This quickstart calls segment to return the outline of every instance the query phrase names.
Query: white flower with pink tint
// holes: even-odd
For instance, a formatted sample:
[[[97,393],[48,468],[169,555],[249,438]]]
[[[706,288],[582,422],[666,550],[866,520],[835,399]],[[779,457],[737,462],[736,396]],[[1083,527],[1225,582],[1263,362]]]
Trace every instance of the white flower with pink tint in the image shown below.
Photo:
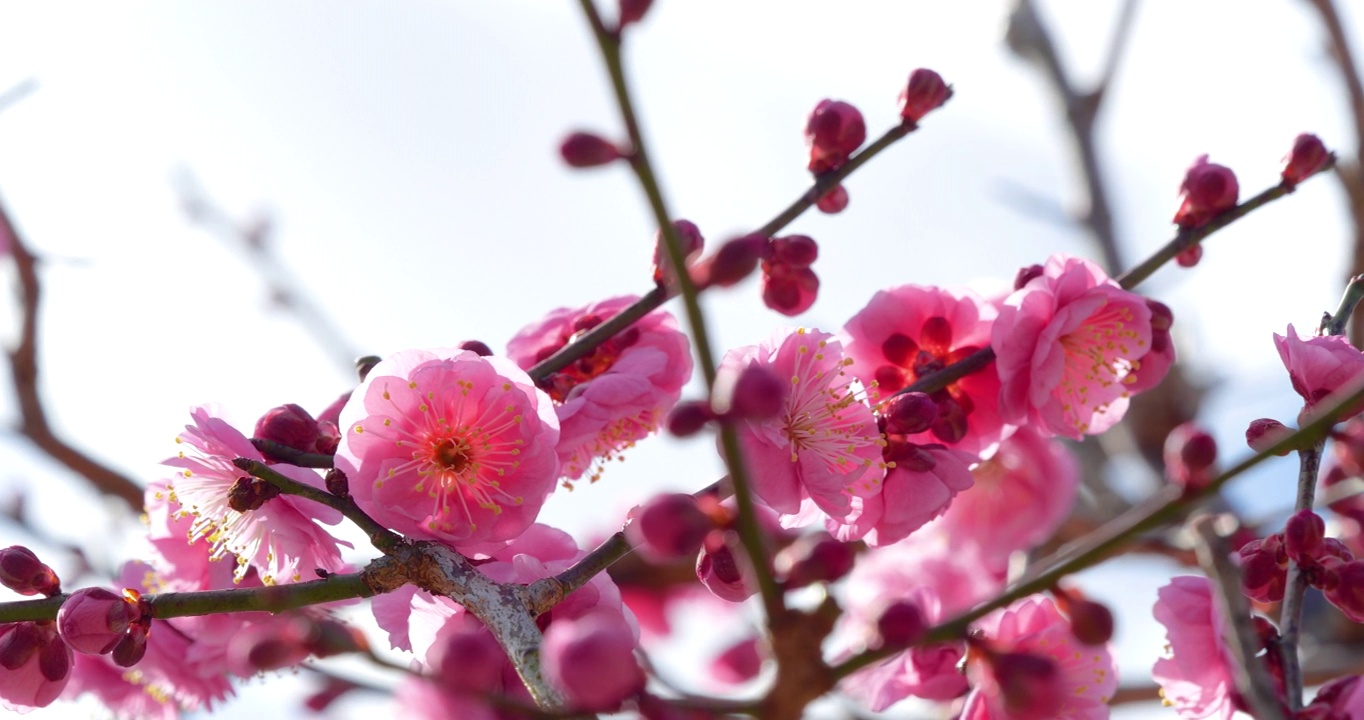
[[[883,474],[882,449],[884,441],[869,407],[865,403],[861,383],[846,370],[852,361],[844,357],[841,344],[831,333],[786,327],[759,345],[737,348],[727,353],[721,363],[722,373],[737,375],[750,366],[760,366],[790,383],[780,410],[773,418],[742,420],[735,425],[755,494],[777,512],[790,516],[800,512],[802,501],[808,498],[829,516],[842,517],[851,511],[852,485],[876,486]]]
[[[358,506],[387,527],[410,536],[440,540],[458,547],[511,540],[533,523],[559,474],[554,448],[559,438],[558,422],[548,398],[533,386],[528,376],[505,359],[456,350],[411,350],[397,353],[374,366],[339,414],[343,437],[336,455],[336,467],[347,475],[351,495]]]
[[[239,457],[264,462],[264,458],[242,433],[214,414],[209,407],[203,406],[191,410],[193,421],[176,440],[182,447],[181,453],[163,463],[181,469],[177,478],[166,483],[168,498],[193,517],[188,539],[190,543],[205,537],[212,546],[212,560],[235,555],[238,564],[235,577],[239,580],[254,567],[266,584],[293,582],[317,568],[338,573],[344,569],[338,545],[350,545],[334,538],[317,523],[333,525],[341,520],[340,512],[309,500],[281,494],[265,481],[251,478],[232,462]],[[315,471],[279,463],[272,469],[293,480],[320,489],[324,484]],[[234,509],[234,494],[244,488],[253,488],[256,501],[250,508]]]
[[[653,432],[677,400],[692,371],[689,341],[671,314],[657,309],[541,383],[554,401],[561,431],[557,447],[563,476],[572,481],[587,474],[596,481],[605,463]],[[574,309],[559,307],[542,320],[523,328],[508,344],[508,357],[527,370],[638,300],[635,296],[621,296]]]
[[[974,626],[982,635],[974,642],[989,648],[987,652],[974,647],[968,657],[967,670],[974,686],[959,717],[963,720],[1106,720],[1110,713],[1108,702],[1118,685],[1117,667],[1108,647],[1087,645],[1074,638],[1070,622],[1047,596],[1033,596],[1021,600],[978,621]],[[1040,666],[1049,668],[1041,687],[1026,687],[1027,683],[1040,679],[1034,671]],[[1013,701],[1031,696],[1036,702],[1020,707],[1012,705]]]
[[[1166,372],[1173,357],[1172,345],[1153,350],[1160,328],[1152,328],[1152,310],[1144,298],[1123,289],[1092,262],[1054,254],[1039,273],[1004,301],[993,327],[991,344],[995,351],[997,371],[1001,381],[1000,412],[1004,421],[1018,426],[1029,422],[1042,432],[1076,439],[1105,431],[1122,419],[1132,392],[1153,387]]]

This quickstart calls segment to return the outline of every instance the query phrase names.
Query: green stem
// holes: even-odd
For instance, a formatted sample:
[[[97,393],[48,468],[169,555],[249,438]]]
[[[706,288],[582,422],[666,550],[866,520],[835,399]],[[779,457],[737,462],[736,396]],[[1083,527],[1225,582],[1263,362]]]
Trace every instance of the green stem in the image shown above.
[[[257,478],[271,483],[285,493],[314,501],[336,510],[366,533],[373,545],[386,555],[403,542],[401,537],[386,528],[370,517],[350,500],[291,479],[279,473],[265,463],[247,458],[236,458],[234,463],[238,468]]]
[[[329,469],[334,467],[334,456],[325,454],[304,452],[275,441],[259,438],[251,438],[250,441],[255,448],[265,455],[285,461],[295,466],[318,469]]]

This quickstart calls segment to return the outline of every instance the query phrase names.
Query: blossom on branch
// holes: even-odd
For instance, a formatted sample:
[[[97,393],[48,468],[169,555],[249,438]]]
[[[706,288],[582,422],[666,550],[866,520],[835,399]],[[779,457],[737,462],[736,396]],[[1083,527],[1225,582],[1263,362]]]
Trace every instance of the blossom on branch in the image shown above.
[[[550,375],[541,385],[553,400],[560,428],[558,452],[562,475],[572,481],[588,473],[596,481],[606,461],[656,430],[691,375],[692,365],[688,339],[678,328],[672,314],[655,310],[563,369]],[[522,329],[508,344],[508,358],[527,370],[637,301],[635,296],[620,296],[575,309],[558,308],[544,319]]]
[[[548,399],[532,385],[527,375],[504,359],[455,350],[410,350],[397,353],[374,366],[340,414],[343,438],[336,454],[336,467],[348,476],[350,492],[357,505],[385,526],[410,536],[440,540],[458,547],[511,540],[533,523],[559,472],[554,448],[559,438],[558,420]]]
[[[1342,335],[1329,335],[1301,338],[1291,323],[1284,336],[1274,334],[1274,340],[1281,359],[1289,373],[1293,389],[1305,400],[1304,413],[1325,402],[1325,408],[1336,402],[1327,399],[1335,392],[1350,388],[1350,383],[1364,374],[1364,354]],[[1359,413],[1364,406],[1357,406],[1339,420]]]

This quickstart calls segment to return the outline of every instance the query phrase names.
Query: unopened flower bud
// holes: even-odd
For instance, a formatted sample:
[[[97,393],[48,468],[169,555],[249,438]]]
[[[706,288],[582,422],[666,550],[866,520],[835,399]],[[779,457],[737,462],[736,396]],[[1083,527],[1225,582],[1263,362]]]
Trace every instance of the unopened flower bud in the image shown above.
[[[577,709],[599,712],[610,712],[618,708],[625,699],[643,689],[645,678],[634,656],[636,641],[632,628],[619,613],[597,608],[579,617],[554,620],[546,630],[541,647],[541,657],[546,678],[565,693],[570,705]]]
[[[1203,249],[1201,243],[1190,247],[1178,253],[1175,257],[1175,261],[1180,267],[1189,268],[1196,266],[1200,261],[1203,255]]]
[[[1263,539],[1254,540],[1242,546],[1239,552],[1242,582],[1242,590],[1246,596],[1258,602],[1277,602],[1283,599],[1285,589],[1288,558],[1283,546],[1281,535],[1275,534]]]
[[[668,414],[666,424],[668,431],[676,437],[689,437],[701,431],[715,416],[708,403],[702,402],[691,401],[678,403]]]
[[[257,421],[253,434],[255,438],[271,441],[302,452],[311,452],[319,436],[318,423],[310,414],[299,405],[290,403],[270,409]],[[267,459],[277,463],[288,459],[263,453]]]
[[[838,214],[848,207],[850,198],[846,189],[840,184],[833,187],[818,198],[815,203],[816,208],[820,211],[827,214]]]
[[[1070,619],[1072,635],[1082,643],[1089,645],[1103,645],[1111,640],[1115,629],[1115,621],[1112,612],[1103,604],[1089,600],[1076,591],[1057,588],[1053,592],[1059,606]]]
[[[1164,458],[1167,476],[1174,482],[1189,489],[1199,488],[1210,479],[1210,470],[1217,460],[1217,448],[1215,439],[1195,423],[1189,422],[1177,426],[1168,434],[1164,448]]]
[[[315,635],[312,620],[302,617],[294,617],[289,622],[251,625],[233,636],[227,646],[227,666],[237,675],[248,677],[260,671],[274,670],[297,665],[310,656],[309,645]]]
[[[1300,564],[1310,564],[1315,562],[1322,548],[1325,537],[1325,521],[1310,509],[1302,509],[1289,518],[1283,534],[1285,550],[1289,557]]]
[[[753,679],[761,672],[764,660],[760,646],[761,641],[756,637],[748,637],[731,645],[715,658],[710,667],[711,677],[723,683],[737,685]]]
[[[109,653],[127,633],[130,626],[142,619],[142,608],[137,597],[119,594],[103,588],[93,587],[75,591],[64,601],[58,613],[57,620],[58,631],[71,649],[84,654],[99,655]]]
[[[456,692],[476,694],[498,692],[501,688],[503,666],[506,662],[506,654],[486,627],[479,625],[461,625],[451,634],[442,631],[428,654],[428,660],[444,686]]]
[[[1297,136],[1289,153],[1284,157],[1281,175],[1283,185],[1291,189],[1301,182],[1329,165],[1334,160],[1330,152],[1316,135],[1304,133]]]
[[[129,632],[122,636],[110,652],[110,659],[119,667],[132,667],[142,660],[146,653],[148,637],[148,627],[144,625],[135,625],[130,628]]]
[[[724,542],[713,550],[708,547],[703,547],[698,557],[696,572],[699,579],[715,596],[727,601],[737,603],[745,600],[756,592],[756,585],[746,577],[747,572],[742,569],[728,542]]]
[[[671,222],[681,244],[682,254],[689,265],[704,251],[704,238],[697,226],[689,220],[682,219]],[[655,249],[653,259],[653,279],[657,284],[673,285],[675,276],[672,272],[663,232],[658,231],[655,238]]]
[[[699,287],[707,287],[711,286],[728,287],[738,283],[754,272],[766,250],[768,239],[760,235],[748,235],[733,239],[723,244],[713,256],[699,263],[694,274],[694,280]]]
[[[1353,622],[1364,622],[1364,561],[1355,560],[1339,566],[1333,571],[1327,584],[1323,589],[1325,597]]]
[[[900,115],[907,122],[917,123],[923,116],[944,104],[952,95],[951,88],[936,71],[924,68],[920,68],[911,72],[906,85],[899,95]]]
[[[845,102],[825,99],[818,104],[808,118],[805,134],[810,154],[808,169],[817,174],[838,168],[847,162],[848,158],[866,139],[866,129],[862,114],[852,105]]]
[[[252,477],[243,476],[238,478],[228,490],[228,506],[235,511],[243,513],[258,509],[268,501],[278,496],[281,492],[277,486],[267,481]]]
[[[52,596],[60,593],[60,582],[55,572],[26,547],[16,545],[0,550],[0,584],[22,595],[29,596],[39,594]]]
[[[653,0],[618,0],[618,29],[622,29],[641,20],[651,7]]]
[[[728,403],[727,415],[732,418],[759,421],[774,418],[782,411],[789,385],[764,366],[752,364],[740,371],[732,386],[732,391]]]
[[[1030,654],[1010,652],[992,656],[989,661],[1001,691],[1004,709],[1009,713],[1009,717],[1021,720],[1040,720],[1056,718],[1066,699],[1066,690],[1061,673],[1055,662],[1048,658]]]
[[[355,361],[355,365],[358,377],[361,382],[365,380],[368,374],[383,358],[373,355],[367,355],[359,358]],[[337,407],[338,417],[340,406],[344,406],[345,400],[338,399],[338,401],[332,405]],[[348,400],[350,393],[346,393],[344,397]]]
[[[769,246],[768,257],[764,263],[768,265],[784,265],[790,268],[808,268],[818,259],[818,245],[814,239],[804,235],[792,235],[773,239]]]
[[[1293,434],[1293,430],[1285,426],[1279,421],[1268,418],[1261,418],[1252,421],[1246,431],[1246,440],[1249,447],[1256,452],[1264,452]],[[1292,452],[1292,448],[1286,448],[1275,454],[1285,456]]]
[[[1044,270],[1043,266],[1039,264],[1034,264],[1019,269],[1015,277],[1014,286],[1015,290],[1021,289],[1027,285],[1032,279],[1043,276]]]
[[[910,392],[896,395],[882,405],[880,412],[885,421],[885,432],[890,434],[909,435],[926,431],[933,426],[938,414],[938,405],[928,394],[919,392]]]
[[[921,610],[916,604],[906,600],[893,601],[883,609],[876,622],[876,629],[882,647],[896,648],[908,646],[918,641],[924,634],[928,626]]]
[[[772,267],[770,271],[763,274],[762,297],[765,305],[775,311],[789,317],[801,314],[810,308],[816,301],[820,284],[817,275],[809,268],[790,268],[778,265]]]
[[[589,168],[602,166],[622,158],[622,153],[617,146],[597,135],[584,132],[574,132],[564,139],[560,147],[560,155],[568,165],[575,168]]]
[[[1172,222],[1183,228],[1196,228],[1206,224],[1216,216],[1235,206],[1239,195],[1239,186],[1235,174],[1225,166],[1209,163],[1206,154],[1199,157],[1187,171],[1184,179],[1180,186],[1181,204]]]
[[[53,621],[0,623],[0,701],[10,707],[41,707],[49,705],[60,695],[68,680],[73,662],[72,652],[58,634]]]
[[[856,556],[854,549],[849,543],[840,542],[823,531],[801,537],[778,552],[774,560],[774,566],[786,589],[797,589],[817,582],[830,583],[843,577],[852,570]]]
[[[663,561],[680,559],[697,553],[708,533],[715,527],[708,515],[699,508],[696,498],[688,494],[670,493],[655,496],[644,503],[634,514],[634,519],[625,528],[626,535],[633,547],[652,559]]]
[[[477,340],[466,340],[458,344],[459,349],[473,352],[478,355],[484,357],[492,356],[494,354],[491,348],[484,342]]]
[[[328,491],[334,495],[344,498],[349,496],[348,479],[344,472],[338,469],[333,468],[328,470],[324,478],[324,484]]]

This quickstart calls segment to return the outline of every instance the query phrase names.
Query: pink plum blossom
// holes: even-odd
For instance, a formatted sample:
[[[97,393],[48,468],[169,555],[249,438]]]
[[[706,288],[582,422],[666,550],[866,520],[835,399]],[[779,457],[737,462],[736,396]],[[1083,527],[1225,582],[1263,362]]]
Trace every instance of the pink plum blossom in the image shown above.
[[[253,509],[238,511],[230,505],[231,490],[238,483],[265,483],[248,477],[232,461],[238,457],[264,462],[264,458],[243,434],[216,415],[210,407],[202,406],[190,410],[194,422],[176,440],[183,450],[163,463],[181,469],[177,478],[166,483],[168,497],[194,518],[189,530],[189,542],[208,537],[213,547],[211,560],[235,555],[238,563],[236,578],[240,580],[250,567],[256,570],[266,584],[296,581],[316,568],[337,572],[344,569],[338,546],[346,545],[317,524],[334,525],[341,520],[340,512],[312,501],[286,495],[272,497]],[[323,480],[314,471],[281,463],[272,468],[292,480],[321,489]]]
[[[1108,701],[1118,686],[1117,666],[1108,647],[1087,645],[1076,639],[1072,633],[1069,620],[1061,613],[1052,599],[1044,596],[1033,596],[1021,600],[978,621],[975,626],[992,652],[1025,654],[1051,661],[1059,673],[1060,707],[1045,717],[1051,720],[1106,720],[1109,716]],[[961,720],[1005,720],[1038,717],[1029,713],[1009,712],[1005,707],[1004,691],[992,663],[977,658],[975,650],[968,657],[967,670],[974,688],[966,700],[961,715]]]
[[[1090,261],[1054,254],[1040,273],[1004,300],[991,335],[1001,384],[1000,411],[1005,422],[1016,424],[1032,423],[1042,432],[1078,439],[1107,430],[1123,418],[1133,389],[1152,387],[1169,367],[1170,354],[1153,351],[1152,311],[1146,300],[1123,289]],[[1146,367],[1147,355],[1158,361]]]
[[[535,520],[545,499],[554,488],[559,469],[554,449],[559,437],[558,422],[548,398],[534,387],[528,376],[505,359],[456,350],[411,350],[397,353],[374,366],[339,415],[344,434],[336,456],[336,467],[348,475],[350,492],[357,505],[386,526],[410,536],[440,540],[458,547],[513,539]]]
[[[795,515],[806,497],[830,516],[844,516],[851,510],[850,487],[857,483],[877,484],[885,468],[881,460],[883,440],[869,407],[863,402],[860,384],[845,369],[852,361],[843,357],[841,344],[831,334],[815,330],[785,328],[760,345],[737,348],[727,353],[721,363],[721,373],[736,376],[753,365],[769,369],[777,377],[790,379],[783,407],[774,418],[750,418],[737,423],[738,436],[757,496],[780,514]]]
[[[830,533],[840,541],[863,540],[873,546],[884,546],[901,540],[944,513],[958,493],[971,488],[974,481],[969,466],[977,459],[973,455],[937,444],[917,445],[892,436],[883,456],[888,469],[883,479],[859,481],[852,489],[851,510],[842,517],[829,517],[825,523]]]
[[[1289,374],[1293,389],[1306,400],[1304,411],[1311,410],[1337,390],[1350,389],[1350,383],[1364,373],[1364,355],[1343,336],[1332,335],[1301,338],[1290,323],[1285,336],[1273,335],[1280,356]],[[1361,408],[1354,408],[1350,414],[1357,414]],[[1328,401],[1326,407],[1333,403]]]
[[[73,653],[59,635],[55,623],[51,621],[0,623],[0,704],[12,711],[23,714],[35,708],[48,706],[61,694],[71,677]]]
[[[1026,425],[1003,441],[996,452],[971,470],[975,485],[956,496],[944,514],[934,523],[955,542],[976,544],[986,557],[1003,562],[1015,551],[1030,549],[1050,538],[1072,510],[1078,492],[1079,466],[1071,451],[1059,442],[1045,437]]]
[[[675,404],[692,370],[689,342],[669,313],[658,309],[565,368],[549,376],[543,385],[553,400],[561,431],[557,449],[563,476],[574,481],[588,472],[595,481],[606,463],[639,440],[656,431],[669,409]],[[637,301],[636,296],[621,296],[574,309],[558,308],[541,321],[525,327],[508,343],[508,357],[523,369],[529,369],[584,333]]]
[[[852,371],[868,385],[875,385],[868,391],[874,402],[884,401],[910,384],[989,345],[995,310],[974,294],[924,286],[906,285],[878,292],[866,306],[847,322],[844,332],[848,338],[847,353],[855,362]],[[967,375],[931,395],[938,408],[937,418],[928,430],[911,438],[918,443],[942,443],[975,455],[987,449],[1008,432],[998,413],[999,379],[993,372],[980,372]]]
[[[1223,638],[1223,621],[1214,601],[1210,580],[1197,576],[1177,576],[1158,590],[1153,615],[1167,630],[1169,656],[1158,660],[1153,669],[1154,678],[1161,687],[1161,695],[1180,717],[1189,720],[1231,720],[1236,712],[1234,671],[1227,658]]]
[[[573,707],[605,713],[618,709],[624,699],[643,689],[645,676],[634,656],[634,650],[638,643],[638,629],[618,610],[598,607],[576,617],[558,617],[546,628],[540,650],[545,677],[564,693]]]

